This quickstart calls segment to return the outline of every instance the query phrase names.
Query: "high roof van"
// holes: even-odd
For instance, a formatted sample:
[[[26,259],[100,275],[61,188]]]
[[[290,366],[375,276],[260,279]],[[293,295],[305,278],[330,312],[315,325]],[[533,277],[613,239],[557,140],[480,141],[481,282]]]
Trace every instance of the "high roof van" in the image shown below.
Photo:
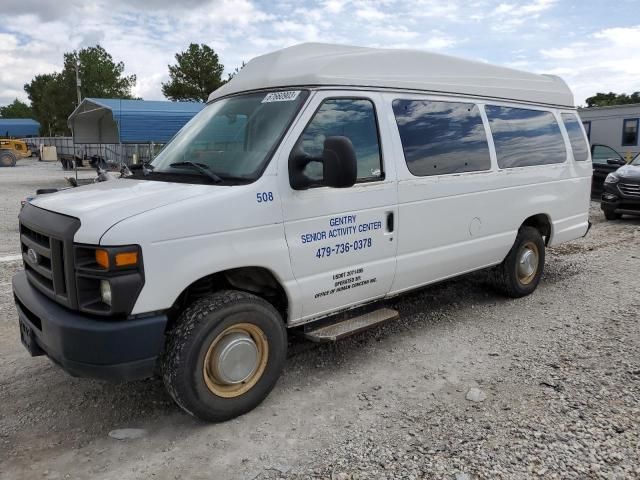
[[[399,315],[379,301],[476,270],[489,269],[495,286],[507,296],[520,297],[534,293],[543,273],[546,248],[587,234],[591,165],[589,146],[569,88],[559,77],[534,74],[430,53],[305,43],[253,59],[231,81],[212,93],[208,103],[150,163],[119,179],[37,197],[20,213],[20,239],[25,268],[13,278],[22,341],[32,355],[46,355],[73,375],[123,380],[147,377],[159,370],[169,393],[186,412],[209,421],[226,420],[251,410],[269,394],[285,366],[288,334],[293,328],[315,341],[333,341]]]

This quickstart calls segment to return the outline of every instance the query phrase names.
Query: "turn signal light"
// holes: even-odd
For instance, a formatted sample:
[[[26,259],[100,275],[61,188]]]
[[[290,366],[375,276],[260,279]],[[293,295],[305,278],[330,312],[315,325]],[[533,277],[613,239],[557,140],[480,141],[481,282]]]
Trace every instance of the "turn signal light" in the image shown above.
[[[116,253],[115,257],[115,263],[117,267],[132,266],[137,265],[138,261],[138,252],[135,251],[131,252]]]
[[[105,269],[109,269],[109,255],[107,251],[99,249],[95,251],[95,257],[96,263]]]

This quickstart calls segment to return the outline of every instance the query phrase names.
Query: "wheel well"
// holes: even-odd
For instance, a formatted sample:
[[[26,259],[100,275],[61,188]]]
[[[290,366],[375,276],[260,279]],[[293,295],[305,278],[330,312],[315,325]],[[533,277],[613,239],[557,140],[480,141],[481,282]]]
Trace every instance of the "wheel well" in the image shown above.
[[[209,275],[193,282],[179,295],[170,310],[169,319],[169,328],[183,309],[194,300],[213,292],[224,289],[234,289],[252,293],[266,300],[274,306],[280,313],[285,323],[287,318],[288,300],[285,290],[272,272],[266,268],[253,266],[226,270]]]
[[[537,229],[541,235],[544,239],[545,245],[548,245],[549,243],[552,232],[552,228],[551,223],[549,217],[545,214],[538,214],[527,218],[523,223],[522,226],[530,226]]]

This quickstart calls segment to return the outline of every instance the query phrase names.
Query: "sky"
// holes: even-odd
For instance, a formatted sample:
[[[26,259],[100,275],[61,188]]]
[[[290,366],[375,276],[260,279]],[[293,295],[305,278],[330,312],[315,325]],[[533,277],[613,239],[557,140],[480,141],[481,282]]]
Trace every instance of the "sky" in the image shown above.
[[[260,0],[2,0],[0,14],[0,106],[15,99],[28,100],[22,86],[36,75],[62,70],[63,53],[99,43],[118,61],[125,62],[125,73],[138,75],[134,95],[150,100],[163,99],[160,84],[168,79],[168,65],[174,63],[175,53],[186,49],[189,43],[205,43],[214,48],[228,73],[255,56],[302,42],[324,42],[376,47],[405,48],[427,50],[534,72],[560,75],[573,90],[577,105],[598,91],[629,93],[640,90],[640,0],[498,0],[320,0],[316,1]]]

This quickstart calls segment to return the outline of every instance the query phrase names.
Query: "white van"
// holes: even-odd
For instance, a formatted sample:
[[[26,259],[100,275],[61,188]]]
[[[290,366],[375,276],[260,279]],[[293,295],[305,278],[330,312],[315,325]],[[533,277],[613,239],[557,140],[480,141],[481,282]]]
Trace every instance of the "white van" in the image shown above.
[[[398,315],[395,311],[375,305],[377,301],[468,272],[490,267],[495,284],[507,295],[518,298],[534,291],[543,272],[546,247],[586,235],[592,165],[586,137],[575,109],[572,93],[563,80],[424,52],[303,44],[255,58],[233,80],[211,94],[208,107],[191,120],[150,164],[128,177],[37,197],[20,214],[21,245],[25,269],[12,279],[23,342],[33,355],[45,354],[73,375],[122,379],[150,377],[159,366],[168,392],[184,410],[202,419],[220,421],[245,413],[260,403],[274,386],[286,362],[287,328],[296,328],[315,341],[331,341]]]

